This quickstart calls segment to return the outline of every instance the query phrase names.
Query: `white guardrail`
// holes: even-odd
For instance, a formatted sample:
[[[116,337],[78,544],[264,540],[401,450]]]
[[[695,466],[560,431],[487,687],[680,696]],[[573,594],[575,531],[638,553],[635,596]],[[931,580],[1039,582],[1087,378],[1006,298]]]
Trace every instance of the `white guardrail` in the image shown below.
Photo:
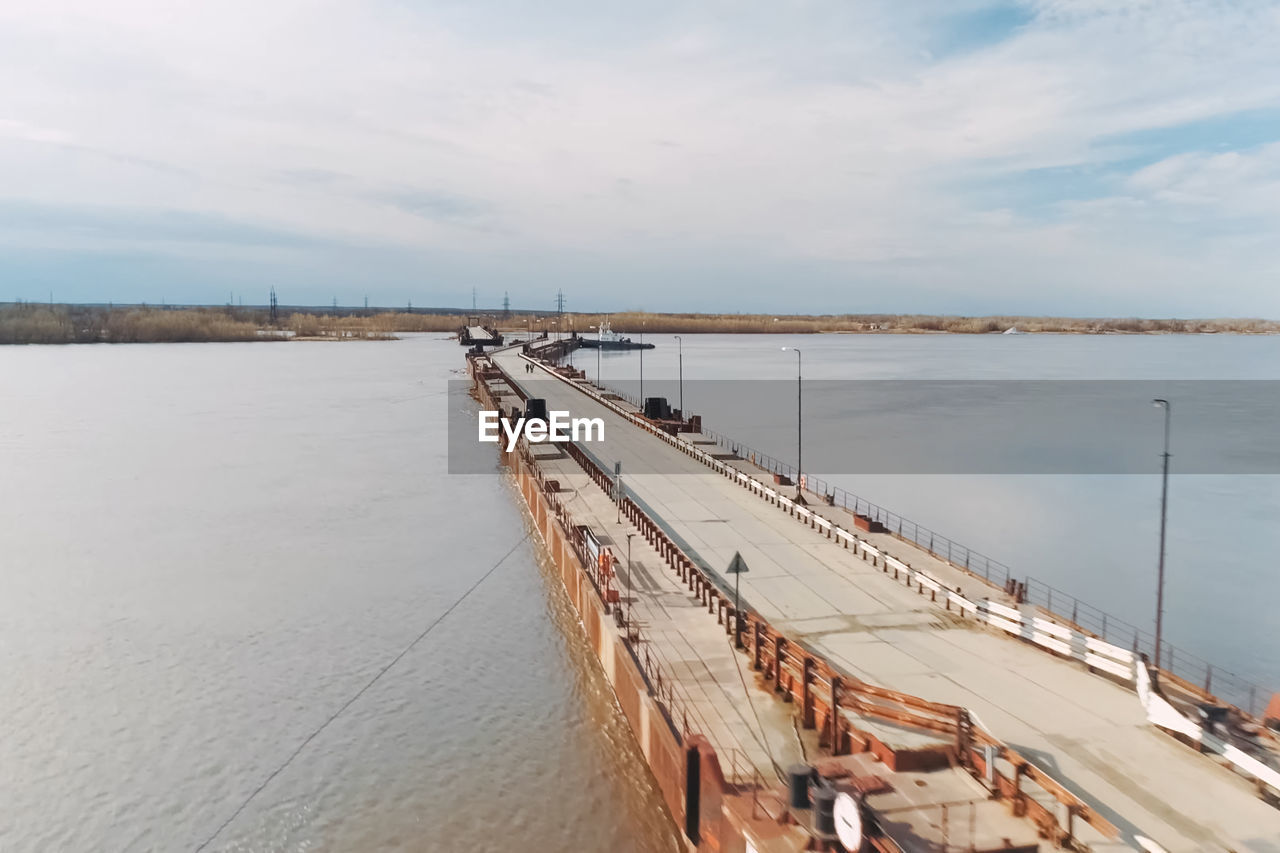
[[[1280,772],[1246,753],[1237,747],[1206,731],[1197,723],[1184,715],[1152,688],[1150,676],[1145,666],[1138,666],[1137,671],[1137,693],[1147,713],[1148,721],[1160,727],[1177,733],[1200,745],[1202,749],[1221,756],[1241,772],[1280,793]]]
[[[1150,675],[1133,652],[1061,624],[988,599],[973,602],[932,576],[878,549],[869,542],[790,499],[759,480],[713,457],[690,443],[665,432],[601,394],[594,386],[572,380],[522,354],[529,361],[669,444],[836,539],[860,557],[893,572],[909,584],[942,596],[942,603],[995,628],[1122,679],[1133,682],[1151,723],[1184,735],[1218,755],[1249,776],[1280,792],[1280,772],[1203,730],[1150,688]]]

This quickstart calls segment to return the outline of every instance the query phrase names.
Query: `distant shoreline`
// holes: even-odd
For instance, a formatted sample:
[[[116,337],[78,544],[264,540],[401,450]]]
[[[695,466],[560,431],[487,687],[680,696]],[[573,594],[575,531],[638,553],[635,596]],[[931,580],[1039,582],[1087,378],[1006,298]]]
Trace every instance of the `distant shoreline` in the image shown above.
[[[0,345],[11,344],[391,340],[400,332],[457,332],[468,320],[467,312],[404,312],[373,309],[280,309],[274,323],[267,307],[185,307],[66,305],[35,303],[0,303]],[[621,312],[611,314],[500,312],[476,312],[470,315],[482,324],[517,336],[523,332],[576,333],[589,336],[607,318],[615,331],[633,336],[649,334],[958,334],[1044,333],[1085,335],[1216,334],[1259,335],[1280,334],[1280,321],[1244,318],[1208,319],[1072,318],[1014,316],[840,315],[681,314]]]
[[[97,306],[29,303],[0,304],[0,345],[45,344],[326,341],[363,340],[395,340],[395,332],[455,332],[463,321],[459,316],[386,312],[362,316],[290,310],[279,312],[273,323],[269,308],[217,307]]]
[[[640,333],[677,334],[683,333],[758,334],[957,334],[1048,333],[1071,334],[1280,334],[1280,321],[1246,318],[1194,319],[1106,318],[1071,318],[991,315],[978,317],[930,315],[760,315],[740,314],[728,315],[621,312],[612,314],[564,314],[563,322],[567,329],[587,335],[607,317],[614,331],[634,336]],[[507,320],[492,315],[488,318],[501,329],[517,332],[525,328],[525,319],[514,317]],[[556,316],[533,318],[532,330],[558,329]]]

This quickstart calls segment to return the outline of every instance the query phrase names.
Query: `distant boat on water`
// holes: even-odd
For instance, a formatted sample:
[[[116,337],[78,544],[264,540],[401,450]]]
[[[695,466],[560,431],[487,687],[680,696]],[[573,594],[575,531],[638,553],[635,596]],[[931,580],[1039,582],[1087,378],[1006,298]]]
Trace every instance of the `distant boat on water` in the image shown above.
[[[636,343],[629,337],[625,337],[611,329],[608,319],[602,321],[596,337],[579,336],[580,347],[587,348],[596,348],[604,350],[629,350],[652,349],[656,346],[651,343]]]

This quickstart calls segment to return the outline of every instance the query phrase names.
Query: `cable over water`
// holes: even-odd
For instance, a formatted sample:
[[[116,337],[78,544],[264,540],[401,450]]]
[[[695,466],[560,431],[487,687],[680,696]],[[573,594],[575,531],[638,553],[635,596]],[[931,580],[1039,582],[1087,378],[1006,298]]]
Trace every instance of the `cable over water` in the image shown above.
[[[258,785],[227,819],[218,826],[215,831],[195,848],[195,853],[199,853],[208,847],[248,806],[257,796],[305,750],[307,746],[346,711],[393,667],[424,639],[459,606],[513,554],[530,536],[532,532],[526,532],[501,558],[482,575],[456,600],[393,658],[374,674],[372,678],[302,741],[289,756]]]

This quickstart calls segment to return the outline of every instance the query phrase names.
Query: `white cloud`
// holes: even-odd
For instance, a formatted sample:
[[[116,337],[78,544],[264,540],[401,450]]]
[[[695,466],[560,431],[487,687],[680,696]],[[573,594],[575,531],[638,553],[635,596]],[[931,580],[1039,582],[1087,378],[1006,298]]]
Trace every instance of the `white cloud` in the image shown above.
[[[1177,205],[1197,205],[1214,206],[1218,215],[1235,216],[1256,216],[1273,219],[1280,225],[1280,143],[1273,143],[1248,152],[1233,151],[1217,154],[1199,152],[1175,155],[1138,170],[1130,177],[1128,184],[1131,189],[1152,199]]]
[[[64,2],[0,6],[0,159],[6,197],[47,206],[87,205],[206,214],[335,243],[440,254],[518,292],[509,274],[546,290],[530,260],[554,258],[558,275],[580,264],[584,284],[612,265],[633,265],[676,280],[670,308],[686,307],[690,269],[704,275],[703,302],[736,290],[732,271],[752,267],[788,280],[786,301],[760,294],[757,306],[822,308],[837,282],[895,282],[871,308],[1219,313],[1280,313],[1262,243],[1229,260],[1214,236],[1197,235],[1188,207],[1274,224],[1275,151],[1178,154],[1119,178],[1115,195],[1060,204],[1051,223],[1004,201],[994,206],[956,185],[979,178],[1017,179],[1026,169],[1102,162],[1133,150],[1099,144],[1117,135],[1280,105],[1280,76],[1273,52],[1280,21],[1274,4],[1044,2],[1028,6],[1035,19],[987,47],[927,59],[929,34],[959,10],[942,2],[905,14],[891,4],[661,4],[625,20],[597,5],[547,4],[534,16],[514,4],[396,5],[325,2]],[[1224,260],[1236,269],[1234,290],[1196,288]],[[1207,262],[1166,267],[1169,246],[1202,250]],[[0,242],[23,244],[31,233],[9,227]],[[1160,270],[1164,291],[1134,281]]]

